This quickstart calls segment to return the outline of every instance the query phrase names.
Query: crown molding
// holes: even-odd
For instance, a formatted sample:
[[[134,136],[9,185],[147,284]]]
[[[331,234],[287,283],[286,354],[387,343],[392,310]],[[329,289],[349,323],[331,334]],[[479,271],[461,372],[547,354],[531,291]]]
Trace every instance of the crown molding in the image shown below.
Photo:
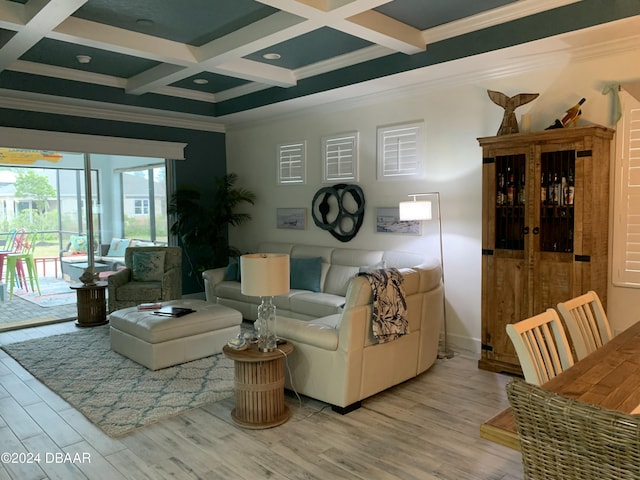
[[[127,85],[127,80],[123,78],[63,67],[55,66],[20,60],[18,60],[7,69],[17,72],[86,83],[121,89],[125,92]],[[214,104],[217,100],[215,94],[177,87],[166,86],[157,89],[154,93],[162,95],[187,99]]]
[[[425,45],[454,37],[571,4],[583,0],[520,0],[470,17],[425,30],[421,32]],[[127,79],[70,68],[35,63],[17,59],[8,69],[24,73],[105,86],[126,91],[128,83]],[[374,45],[362,49],[292,71],[293,78],[300,80],[379,58],[395,53],[397,51],[378,45]],[[274,85],[255,82],[212,94],[192,89],[165,86],[153,90],[154,94],[186,99],[213,104],[270,88]]]
[[[583,0],[520,0],[497,8],[439,26],[428,29],[422,32],[426,45],[458,36],[512,21],[522,18],[582,1]]]
[[[213,122],[212,118],[197,115],[139,107],[135,107],[108,103],[63,97],[4,89],[0,89],[0,108],[4,108],[78,117],[161,126],[194,130],[224,133],[226,129],[223,123]]]
[[[336,89],[245,112],[240,112],[217,118],[226,124],[228,132],[261,125],[276,120],[286,120],[308,114],[309,108],[313,108],[315,113],[329,113],[377,104],[432,92],[441,89],[473,84],[480,84],[491,80],[511,77],[556,66],[589,61],[597,58],[637,52],[640,48],[640,34],[636,34],[639,18],[629,18],[611,24],[601,25],[474,56],[459,59],[437,65],[412,70],[394,75]],[[611,29],[621,33],[621,38],[612,38]]]

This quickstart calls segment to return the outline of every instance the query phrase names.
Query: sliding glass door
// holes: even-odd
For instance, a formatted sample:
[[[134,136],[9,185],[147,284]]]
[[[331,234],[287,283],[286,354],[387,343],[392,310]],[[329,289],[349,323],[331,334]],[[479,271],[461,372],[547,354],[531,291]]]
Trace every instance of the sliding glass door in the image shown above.
[[[136,157],[11,149],[0,149],[0,233],[10,232],[15,229],[36,232],[40,239],[35,251],[35,257],[51,259],[40,261],[40,266],[56,261],[56,267],[48,270],[68,281],[76,281],[75,276],[63,275],[60,262],[73,255],[77,267],[92,261],[92,256],[106,256],[113,239],[128,239],[140,242],[166,245],[168,241],[166,175],[165,160]],[[41,267],[38,274],[45,273]]]

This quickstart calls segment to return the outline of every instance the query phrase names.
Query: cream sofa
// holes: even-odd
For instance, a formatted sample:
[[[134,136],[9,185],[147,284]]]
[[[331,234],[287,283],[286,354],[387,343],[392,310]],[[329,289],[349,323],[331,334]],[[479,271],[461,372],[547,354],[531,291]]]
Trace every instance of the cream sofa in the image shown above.
[[[318,274],[318,291],[296,288],[296,281],[292,272],[291,283],[292,287],[289,293],[274,297],[278,316],[309,320],[341,312],[350,282],[362,268],[374,268],[382,266],[400,268],[412,267],[427,262],[439,264],[431,257],[406,252],[356,249],[328,247],[272,242],[266,242],[258,245],[256,252],[263,253],[283,253],[291,255],[292,269],[296,259],[321,259]],[[261,298],[242,295],[240,281],[225,280],[225,275],[228,271],[227,267],[203,271],[206,299],[235,309],[241,312],[244,319],[253,320],[257,319],[257,309]]]
[[[277,335],[291,342],[295,348],[287,360],[292,376],[286,375],[286,388],[330,404],[337,412],[346,413],[360,406],[361,401],[390,387],[414,377],[430,368],[437,358],[440,329],[443,321],[443,288],[438,263],[399,269],[403,275],[409,325],[409,333],[395,340],[380,344],[372,333],[372,294],[370,285],[364,277],[354,278],[350,283],[343,312],[309,321],[278,316],[276,327]]]
[[[375,251],[274,243],[260,244],[256,251],[266,253],[289,253],[292,258],[322,256],[322,292],[312,292],[294,289],[288,294],[274,299],[278,307],[277,334],[292,343],[295,348],[287,360],[292,376],[286,375],[286,388],[330,404],[337,411],[345,413],[359,407],[362,400],[426,371],[436,361],[441,326],[443,321],[443,291],[441,268],[439,259],[408,253],[388,251]],[[403,275],[410,332],[396,340],[380,344],[372,333],[372,291],[367,279],[356,276],[361,267],[379,266],[384,260],[384,266],[398,268]],[[241,311],[246,319],[255,319],[259,299],[241,296],[239,282],[222,280],[226,269],[217,269],[204,272],[207,300],[221,303]]]

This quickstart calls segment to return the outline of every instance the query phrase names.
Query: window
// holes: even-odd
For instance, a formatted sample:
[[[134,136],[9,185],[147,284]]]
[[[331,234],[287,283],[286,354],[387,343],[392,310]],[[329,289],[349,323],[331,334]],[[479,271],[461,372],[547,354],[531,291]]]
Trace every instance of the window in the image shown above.
[[[330,183],[340,181],[352,180],[357,181],[358,177],[357,167],[358,161],[357,151],[358,145],[358,132],[350,132],[346,133],[322,138],[323,172],[323,183]]]
[[[619,95],[624,102],[622,124],[618,133],[616,163],[616,195],[614,200],[613,263],[613,283],[617,285],[640,287],[640,102],[622,90]]]
[[[158,164],[124,168],[115,170],[120,174],[121,184],[122,226],[123,237],[160,243],[168,243],[167,221],[166,170],[165,165]]]
[[[306,142],[298,142],[296,143],[282,144],[278,146],[278,184],[284,185],[293,184],[302,184],[306,181],[305,177],[306,173],[305,169],[306,165]]]
[[[378,180],[412,176],[417,177],[422,176],[423,123],[421,122],[410,123],[383,127],[379,127],[377,135],[378,141],[377,149],[378,165]]]
[[[148,199],[144,199],[140,200],[135,200],[134,203],[134,215],[147,215],[149,212],[149,203]]]

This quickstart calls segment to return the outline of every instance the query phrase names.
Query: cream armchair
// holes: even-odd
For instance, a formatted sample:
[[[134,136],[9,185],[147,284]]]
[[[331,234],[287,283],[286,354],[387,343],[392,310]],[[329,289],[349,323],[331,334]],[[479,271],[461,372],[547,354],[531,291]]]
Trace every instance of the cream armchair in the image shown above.
[[[151,247],[130,247],[126,249],[124,258],[125,268],[108,277],[108,294],[109,314],[113,311],[147,302],[164,301],[182,298],[182,251],[180,247],[167,247],[153,246]]]

